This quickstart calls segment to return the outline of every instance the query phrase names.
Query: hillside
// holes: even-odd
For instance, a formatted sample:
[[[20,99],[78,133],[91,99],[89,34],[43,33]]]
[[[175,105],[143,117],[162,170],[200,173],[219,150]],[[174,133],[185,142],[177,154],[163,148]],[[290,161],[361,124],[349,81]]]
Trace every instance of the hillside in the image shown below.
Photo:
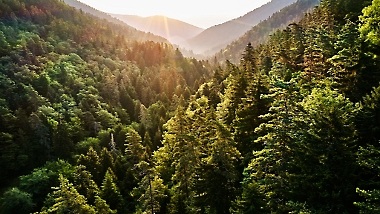
[[[135,136],[149,140],[150,152],[161,144],[162,126],[181,102],[190,97],[205,80],[209,79],[211,68],[207,62],[184,58],[180,52],[167,43],[158,43],[151,41],[140,41],[141,32],[122,25],[115,24],[77,10],[58,0],[13,0],[0,3],[0,162],[0,195],[18,176],[27,174],[37,167],[41,167],[48,161],[64,160],[74,163],[81,154],[86,153],[90,147],[100,152],[101,144],[108,145],[112,136],[117,149],[125,151],[126,133],[139,133]],[[34,211],[40,211],[45,197],[57,180],[52,181],[47,178],[34,195]],[[2,200],[0,200],[0,213],[26,213],[22,211],[3,212]]]
[[[58,0],[7,0],[0,3],[0,214],[96,213],[155,214],[374,214],[380,213],[380,51],[380,0],[324,0],[300,20],[274,32],[265,42],[257,46],[247,43],[238,63],[227,62],[222,66],[185,57],[170,44],[132,41],[122,26],[77,11]]]
[[[240,59],[247,44],[250,43],[255,47],[266,42],[270,35],[279,30],[286,28],[289,24],[298,22],[304,17],[306,13],[310,13],[320,2],[320,0],[297,0],[296,2],[286,7],[275,13],[269,18],[261,22],[248,31],[244,35],[227,46],[215,48],[206,53],[211,54],[217,52],[216,57],[218,61],[223,62],[226,60],[237,63]]]
[[[167,41],[163,38],[148,32],[144,32],[140,31],[113,17],[106,13],[102,12],[83,3],[77,0],[63,0],[65,3],[79,10],[97,17],[122,26],[129,31],[133,31],[133,34],[136,36],[132,39],[138,41],[150,41],[161,42],[165,42]]]
[[[256,25],[261,21],[266,19],[274,13],[291,4],[297,0],[272,0],[272,1],[252,11],[241,17],[232,20],[209,28],[205,30],[201,33],[194,37],[186,41],[186,43],[180,44],[185,48],[191,50],[195,53],[200,54],[204,54],[204,52],[212,49],[219,48],[218,51],[230,43],[234,40],[242,36],[246,32]]]
[[[156,35],[162,36],[167,39],[174,44],[178,44],[197,35],[203,31],[204,29],[197,27],[179,20],[173,19],[163,16],[157,16],[143,17],[130,15],[126,15],[110,14],[114,17],[141,31],[150,32]]]

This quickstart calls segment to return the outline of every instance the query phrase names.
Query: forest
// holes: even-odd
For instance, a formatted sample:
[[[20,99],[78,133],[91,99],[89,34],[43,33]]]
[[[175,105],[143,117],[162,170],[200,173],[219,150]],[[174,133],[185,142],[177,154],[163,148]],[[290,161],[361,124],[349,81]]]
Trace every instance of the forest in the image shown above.
[[[256,44],[254,40],[246,45],[239,63],[228,61],[219,65],[216,60],[200,60],[184,57],[179,50],[164,40],[160,42],[141,39],[140,32],[89,15],[68,6],[62,0],[0,0],[0,213],[135,213],[139,214],[168,213],[246,214],[261,213],[345,214],[350,213],[373,214],[380,213],[380,38],[380,0],[324,0],[301,20],[273,33],[264,44]]]

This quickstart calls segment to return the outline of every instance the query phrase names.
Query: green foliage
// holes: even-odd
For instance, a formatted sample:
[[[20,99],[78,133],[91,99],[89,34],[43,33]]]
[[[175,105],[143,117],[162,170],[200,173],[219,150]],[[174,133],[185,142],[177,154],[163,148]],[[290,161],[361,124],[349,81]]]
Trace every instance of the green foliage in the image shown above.
[[[29,170],[42,166],[45,162],[59,158],[70,160],[74,157],[87,152],[90,145],[98,151],[95,139],[101,131],[114,129],[119,126],[126,126],[133,122],[140,123],[146,128],[155,145],[154,150],[160,145],[161,125],[168,119],[167,108],[172,105],[173,95],[180,96],[186,91],[188,98],[195,89],[194,82],[203,83],[210,73],[211,67],[206,61],[198,61],[194,59],[176,58],[178,54],[172,45],[145,40],[153,37],[128,27],[108,22],[78,11],[58,0],[38,1],[13,0],[1,2],[0,39],[1,64],[0,87],[0,99],[1,177],[1,183],[5,185],[7,180],[11,180]],[[140,117],[142,104],[147,107],[149,113],[146,118]]]
[[[121,194],[119,189],[115,182],[116,182],[116,178],[112,170],[108,169],[103,180],[102,185],[100,191],[100,197],[104,199],[110,206],[111,209],[117,209],[121,211],[123,206],[123,202]]]
[[[219,52],[216,56],[219,61],[228,60],[232,62],[237,62],[240,60],[241,56],[244,51],[245,47],[248,43],[251,43],[253,47],[257,47],[264,43],[268,42],[268,41],[274,32],[279,29],[284,29],[288,25],[292,23],[300,21],[304,17],[305,13],[309,13],[316,6],[322,1],[319,0],[299,0],[294,3],[273,14],[272,16],[267,19],[262,21],[256,25],[249,31],[245,33],[242,37],[228,45],[228,46]]]
[[[364,168],[365,175],[373,178],[368,182],[361,182],[359,186],[356,190],[359,195],[365,199],[365,200],[355,202],[355,205],[359,207],[361,213],[375,213],[379,211],[379,196],[380,182],[379,178],[380,172],[378,157],[380,153],[378,129],[380,127],[377,119],[379,115],[378,101],[379,97],[379,86],[373,89],[372,93],[364,97],[360,107],[362,107],[357,117],[357,122],[359,129],[360,137],[360,141],[367,142],[362,144],[358,152],[358,164]]]
[[[359,153],[358,163],[362,166],[374,173],[377,178],[372,180],[370,185],[362,183],[367,187],[369,186],[376,189],[369,190],[365,190],[358,188],[356,190],[359,195],[365,199],[364,201],[355,202],[355,205],[360,208],[360,213],[376,213],[380,211],[379,207],[380,203],[379,198],[380,194],[379,187],[379,182],[378,177],[380,174],[379,162],[377,158],[380,153],[380,150],[378,149],[378,145],[370,145],[365,148],[360,148]]]
[[[362,37],[371,44],[377,46],[377,48],[380,44],[380,39],[379,41],[380,34],[379,30],[378,25],[380,21],[380,16],[379,11],[378,9],[380,5],[380,1],[376,0],[373,0],[371,5],[363,9],[363,15],[359,17],[362,23],[360,26],[359,30],[361,34]]]
[[[310,95],[304,99],[301,104],[305,112],[305,116],[302,117],[305,124],[302,129],[297,143],[302,148],[297,148],[298,160],[297,167],[302,172],[293,178],[297,185],[303,185],[296,188],[301,192],[297,194],[299,198],[305,200],[307,205],[323,212],[323,210],[332,210],[341,213],[353,210],[352,203],[357,197],[352,191],[355,187],[356,171],[358,166],[355,159],[357,135],[354,118],[357,113],[357,109],[354,104],[337,92],[328,88],[328,86],[324,89],[313,89]],[[310,191],[319,190],[319,194],[307,195],[309,194],[302,195],[302,192]],[[309,175],[316,175],[311,177]]]
[[[1,188],[14,182],[15,188],[5,188],[1,201],[2,212],[83,213],[353,213],[378,213],[380,184],[379,173],[380,130],[379,117],[380,79],[376,32],[378,1],[324,0],[301,20],[273,33],[265,44],[258,45],[265,37],[255,36],[256,41],[249,43],[251,32],[243,37],[245,48],[243,56],[231,46],[234,56],[242,57],[238,65],[227,62],[224,67],[217,67],[216,58],[212,66],[206,61],[184,58],[180,52],[169,44],[135,40],[139,33],[78,12],[58,0],[0,0],[0,174]],[[253,29],[255,35],[263,35],[282,24],[299,17],[285,17],[279,13]],[[301,0],[283,11],[303,11],[318,1]],[[213,78],[209,81],[211,69],[215,70]]]
[[[379,206],[379,201],[380,191],[378,190],[367,191],[363,190],[357,189],[357,193],[361,196],[366,198],[366,202],[361,202],[355,203],[360,209],[360,213],[362,214],[366,214],[377,213],[380,211]]]
[[[22,191],[17,188],[12,188],[4,193],[4,194],[0,201],[1,201],[1,212],[4,213],[15,213],[26,214],[31,212],[35,204],[34,204],[32,199],[31,194]]]
[[[72,183],[71,183],[65,178],[61,175],[59,179],[60,181],[60,186],[56,188],[56,190],[50,196],[53,203],[51,205],[47,204],[48,207],[44,206],[41,213],[96,213],[96,209],[92,206],[87,204],[87,200],[84,196],[79,194],[75,188]]]
[[[99,197],[100,196],[95,196],[95,205],[97,212],[97,213],[104,214],[115,214],[118,212],[115,210],[111,210],[109,206],[106,202],[106,201]]]
[[[136,213],[160,213],[163,200],[166,196],[167,187],[163,184],[163,180],[159,176],[159,175],[155,169],[150,167],[148,162],[142,161],[137,165],[142,178],[137,187],[132,192],[133,196],[137,199],[138,203],[136,207]]]
[[[64,160],[59,160],[54,162],[47,162],[43,167],[35,169],[32,173],[20,177],[20,181],[19,188],[24,191],[31,195],[33,200],[37,207],[41,207],[46,197],[51,191],[51,187],[59,185],[59,176],[62,175],[66,177],[70,178],[74,176],[75,168]]]

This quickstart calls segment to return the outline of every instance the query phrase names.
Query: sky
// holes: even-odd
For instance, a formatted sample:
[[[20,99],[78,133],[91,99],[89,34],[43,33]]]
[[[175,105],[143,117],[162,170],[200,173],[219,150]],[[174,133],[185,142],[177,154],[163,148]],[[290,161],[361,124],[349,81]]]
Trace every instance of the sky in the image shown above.
[[[202,28],[207,28],[241,16],[270,1],[271,0],[228,0],[230,1],[222,0],[193,0],[189,1],[171,0],[78,0],[101,11],[109,13],[133,15],[138,15],[144,17],[156,15],[162,15],[189,23]]]

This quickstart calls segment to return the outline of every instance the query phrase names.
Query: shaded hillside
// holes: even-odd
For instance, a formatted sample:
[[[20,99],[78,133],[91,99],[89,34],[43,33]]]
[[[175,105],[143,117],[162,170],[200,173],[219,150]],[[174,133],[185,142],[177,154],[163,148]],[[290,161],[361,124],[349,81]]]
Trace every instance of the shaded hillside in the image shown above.
[[[300,20],[304,17],[306,12],[311,12],[314,7],[320,3],[320,0],[298,0],[298,1],[284,8],[280,11],[275,13],[269,18],[261,22],[250,30],[237,40],[233,42],[223,49],[219,50],[214,49],[210,54],[216,51],[221,51],[215,55],[219,62],[229,60],[236,63],[240,59],[245,48],[248,43],[251,43],[254,47],[265,42],[268,38],[270,34],[274,33],[276,30],[285,28],[285,27],[294,22],[298,22]]]
[[[106,146],[110,141],[111,129],[118,149],[125,150],[126,127],[133,124],[134,130],[141,135],[151,139],[151,151],[159,145],[162,131],[162,126],[182,99],[187,99],[209,77],[210,69],[206,62],[184,58],[180,52],[169,44],[150,41],[140,42],[136,41],[136,31],[130,31],[126,28],[78,11],[59,0],[10,0],[0,2],[0,158],[0,190],[17,176],[30,172],[34,168],[59,158],[69,160],[87,150],[89,146],[96,148],[92,140],[102,134]]]
[[[272,0],[272,1],[250,12],[243,16],[227,22],[209,28],[204,31],[198,35],[190,39],[181,45],[185,48],[194,51],[194,53],[199,53],[203,54],[204,52],[217,47],[221,48],[227,45],[234,40],[242,36],[246,32],[256,25],[261,21],[266,19],[274,13],[291,4],[297,0]]]
[[[119,20],[113,17],[106,13],[102,12],[83,3],[76,0],[63,0],[65,3],[75,8],[84,12],[100,18],[119,25],[124,26],[125,30],[132,31],[135,36],[133,39],[139,41],[150,41],[161,42],[165,42],[167,41],[163,38],[158,36],[151,33],[143,32],[134,28]]]
[[[143,31],[152,33],[163,37],[167,39],[174,44],[178,44],[197,35],[203,31],[204,29],[195,26],[178,20],[169,18],[164,16],[157,16],[143,17],[131,15],[124,15],[112,14],[113,17],[115,17],[131,26]]]

